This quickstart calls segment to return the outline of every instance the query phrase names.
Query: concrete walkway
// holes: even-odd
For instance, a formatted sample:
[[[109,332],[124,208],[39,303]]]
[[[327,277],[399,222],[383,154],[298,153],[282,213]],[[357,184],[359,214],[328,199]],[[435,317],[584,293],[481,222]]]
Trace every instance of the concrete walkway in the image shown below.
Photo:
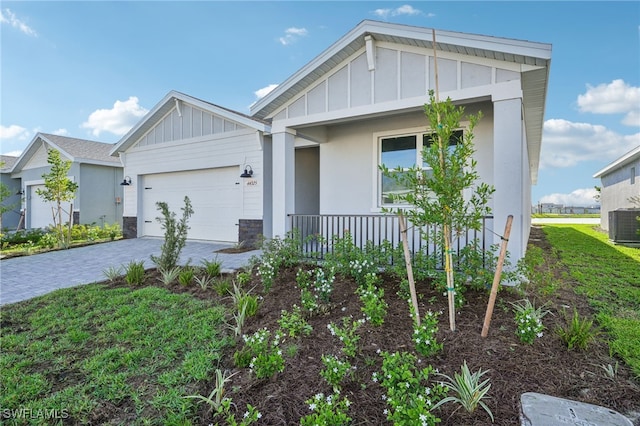
[[[154,266],[150,259],[151,254],[160,255],[162,240],[153,238],[137,238],[99,244],[8,259],[0,260],[0,305],[17,302],[48,293],[56,289],[102,281],[106,278],[103,271],[111,267],[126,265],[131,261],[144,261],[146,269]],[[188,241],[181,254],[180,264],[184,265],[190,259],[192,265],[199,265],[203,259],[211,260],[216,258],[222,262],[223,271],[237,270],[247,264],[250,258],[255,255],[261,255],[259,250],[236,254],[214,253],[219,249],[232,247],[232,244],[197,241]]]

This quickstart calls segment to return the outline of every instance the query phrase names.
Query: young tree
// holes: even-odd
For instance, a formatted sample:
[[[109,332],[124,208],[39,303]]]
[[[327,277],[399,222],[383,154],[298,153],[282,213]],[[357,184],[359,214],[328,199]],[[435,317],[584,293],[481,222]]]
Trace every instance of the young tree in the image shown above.
[[[484,183],[476,183],[479,179],[474,157],[473,131],[482,114],[467,116],[470,124],[461,132],[460,122],[464,115],[464,108],[454,106],[450,98],[443,102],[436,101],[433,91],[430,91],[430,103],[423,107],[433,132],[423,145],[422,152],[423,164],[417,164],[409,169],[398,168],[391,170],[385,165],[381,165],[381,172],[407,191],[394,194],[395,202],[409,204],[410,208],[399,208],[387,210],[406,215],[417,228],[424,230],[427,225],[437,225],[435,237],[444,253],[449,305],[450,330],[455,330],[455,301],[452,248],[455,241],[465,229],[481,230],[483,217],[491,213],[487,203],[494,191],[493,187]]]
[[[179,260],[180,254],[186,243],[187,235],[189,228],[188,221],[194,212],[189,197],[185,195],[181,219],[177,221],[175,212],[170,212],[167,202],[156,202],[157,209],[161,212],[162,217],[157,217],[156,219],[165,231],[164,236],[164,241],[161,248],[161,252],[160,256],[150,255],[152,262],[156,264],[157,268],[168,271],[176,267]]]
[[[72,162],[68,160],[63,160],[59,151],[51,148],[48,152],[48,162],[51,166],[50,172],[43,175],[45,189],[36,189],[36,194],[45,200],[54,204],[52,208],[53,224],[56,231],[58,244],[59,247],[67,247],[70,245],[71,235],[70,230],[73,224],[73,204],[70,204],[68,213],[63,207],[64,203],[71,203],[75,197],[76,192],[78,188],[78,184],[70,179],[68,175]],[[63,213],[67,213],[69,227],[65,229],[64,224],[65,217]]]

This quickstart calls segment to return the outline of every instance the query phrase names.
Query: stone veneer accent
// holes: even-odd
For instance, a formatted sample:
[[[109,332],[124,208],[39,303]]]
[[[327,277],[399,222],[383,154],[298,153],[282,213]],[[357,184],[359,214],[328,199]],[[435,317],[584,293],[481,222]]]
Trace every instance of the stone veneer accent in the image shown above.
[[[133,238],[137,238],[137,217],[123,217],[123,238],[128,239]]]
[[[244,243],[244,246],[253,248],[257,248],[260,241],[260,237],[263,233],[263,220],[247,219],[239,219],[239,243]]]

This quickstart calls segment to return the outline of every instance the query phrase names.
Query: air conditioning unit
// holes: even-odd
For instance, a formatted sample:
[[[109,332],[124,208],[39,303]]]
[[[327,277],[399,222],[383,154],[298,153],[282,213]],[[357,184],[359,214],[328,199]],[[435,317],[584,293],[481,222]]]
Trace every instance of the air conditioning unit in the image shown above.
[[[640,215],[640,209],[619,209],[617,210],[608,212],[609,224],[609,238],[615,242],[640,242],[640,234],[638,234],[640,227],[640,223],[637,219]]]

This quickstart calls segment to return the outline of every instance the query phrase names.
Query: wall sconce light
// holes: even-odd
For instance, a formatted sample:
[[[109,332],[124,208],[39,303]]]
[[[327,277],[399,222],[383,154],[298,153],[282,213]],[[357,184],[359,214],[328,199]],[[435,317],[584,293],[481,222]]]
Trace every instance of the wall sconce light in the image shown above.
[[[129,176],[125,176],[123,180],[123,181],[119,184],[123,186],[127,186],[131,185],[132,181],[130,177]]]
[[[251,178],[253,174],[253,171],[251,166],[250,165],[246,165],[244,170],[242,174],[239,176],[242,178]]]
[[[24,195],[24,191],[21,189],[19,190],[14,194],[17,195]]]

